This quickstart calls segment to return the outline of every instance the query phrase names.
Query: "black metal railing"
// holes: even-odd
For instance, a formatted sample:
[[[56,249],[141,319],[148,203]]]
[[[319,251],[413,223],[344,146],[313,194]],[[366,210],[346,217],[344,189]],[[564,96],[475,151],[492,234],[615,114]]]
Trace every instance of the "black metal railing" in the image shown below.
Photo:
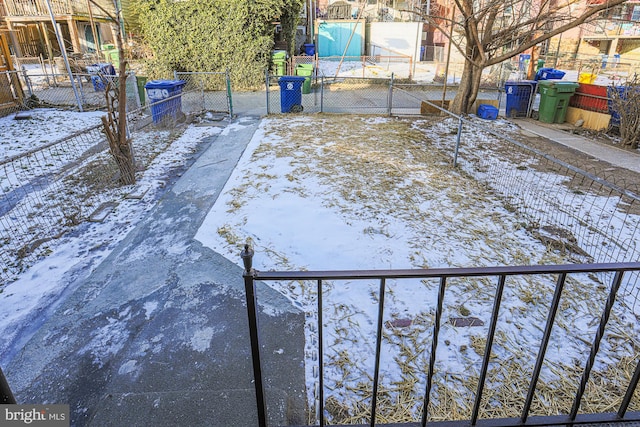
[[[12,392],[1,368],[0,369],[0,404],[16,404],[15,398]]]
[[[426,375],[426,389],[423,398],[421,422],[394,425],[414,426],[427,424],[429,403],[432,396],[435,363],[443,310],[444,295],[448,278],[497,277],[498,280],[477,389],[470,419],[454,423],[446,422],[447,425],[489,425],[518,426],[561,425],[640,422],[640,412],[628,412],[640,377],[640,359],[628,384],[623,386],[626,390],[616,413],[578,414],[584,393],[619,289],[626,272],[640,272],[640,262],[626,263],[486,267],[480,268],[457,268],[390,270],[304,271],[261,272],[253,268],[253,250],[247,244],[241,254],[245,270],[243,274],[245,285],[259,426],[267,426],[267,412],[260,351],[261,346],[258,331],[258,319],[256,291],[256,282],[299,281],[314,281],[317,285],[318,376],[317,417],[320,426],[325,425],[325,411],[323,361],[323,284],[328,281],[343,280],[379,280],[378,315],[376,326],[375,361],[369,425],[376,425],[376,411],[382,341],[384,305],[387,279],[439,279],[439,286],[428,369]],[[554,275],[557,279],[542,338],[521,414],[518,418],[479,419],[482,399],[505,283],[508,276]],[[530,416],[532,402],[541,371],[565,284],[570,274],[588,274],[609,273],[614,275],[596,334],[591,346],[570,412],[566,415],[546,416]]]

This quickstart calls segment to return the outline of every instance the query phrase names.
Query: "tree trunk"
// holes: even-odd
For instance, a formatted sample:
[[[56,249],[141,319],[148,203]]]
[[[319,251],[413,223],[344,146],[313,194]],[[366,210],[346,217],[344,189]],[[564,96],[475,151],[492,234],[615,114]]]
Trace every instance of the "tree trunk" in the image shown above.
[[[462,77],[454,99],[449,110],[455,114],[468,114],[470,111],[476,99],[479,90],[482,72],[484,67],[479,64],[472,64],[468,59],[465,63]]]

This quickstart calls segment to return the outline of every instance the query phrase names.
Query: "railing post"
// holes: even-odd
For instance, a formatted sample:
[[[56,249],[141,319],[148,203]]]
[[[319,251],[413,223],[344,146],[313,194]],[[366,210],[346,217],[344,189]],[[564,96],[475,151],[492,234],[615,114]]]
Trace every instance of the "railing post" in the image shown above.
[[[440,281],[436,311],[433,329],[433,333],[430,357],[426,381],[426,387],[421,424],[422,427],[425,427],[427,423],[429,403],[434,373],[434,367],[436,359],[436,353],[443,309],[443,303],[446,286],[446,277],[440,277]]]
[[[592,345],[589,357],[586,364],[570,415],[572,422],[576,418],[587,383],[602,339],[604,335],[606,325],[609,319],[622,279],[624,272],[622,271],[617,271],[612,282],[611,289],[603,311],[595,339]]]
[[[0,367],[0,404],[16,404],[16,400],[12,393],[6,378],[3,373]]]
[[[241,254],[244,266],[244,271],[243,276],[245,284],[245,292],[249,325],[249,330],[254,380],[258,418],[258,425],[261,427],[267,427],[265,396],[262,379],[260,351],[258,332],[257,307],[255,291],[255,281],[254,279],[255,271],[252,267],[252,259],[255,252],[246,244]]]
[[[631,380],[624,397],[621,405],[617,413],[617,417],[621,419],[624,417],[630,403],[633,397],[636,388],[640,380],[640,360],[639,360]]]
[[[547,320],[532,377],[527,394],[521,416],[520,421],[523,425],[526,423],[535,392],[536,387],[545,357],[546,352],[551,335],[551,332],[555,322],[555,318],[558,310],[567,274],[565,273],[559,274]]]
[[[484,355],[480,374],[478,384],[471,420],[471,425],[475,426],[478,418],[488,367],[491,356],[491,352],[498,320],[499,311],[506,279],[506,275],[501,275],[499,278],[498,284],[495,296],[488,336],[486,342]]]
[[[377,323],[376,338],[375,365],[374,370],[373,386],[371,412],[370,426],[375,427],[377,402],[378,385],[379,381],[380,361],[381,346],[383,331],[384,299],[386,290],[385,289],[386,283],[385,278],[381,278],[379,292],[379,306]]]
[[[324,352],[323,314],[322,316],[323,310],[322,289],[323,281],[318,279],[317,284],[317,298],[318,320],[318,366],[319,370],[318,375],[319,375],[318,396],[317,395],[318,403],[318,421],[320,427],[324,427],[325,423],[324,416],[324,360],[323,356]]]
[[[228,68],[227,67],[225,74],[226,80],[227,96],[229,113],[230,117],[233,117],[233,109],[232,94],[230,76],[230,72]]]
[[[460,145],[462,129],[463,125],[462,117],[459,117],[458,131],[457,132],[456,143],[454,155],[454,167],[457,167],[457,162],[459,149]]]

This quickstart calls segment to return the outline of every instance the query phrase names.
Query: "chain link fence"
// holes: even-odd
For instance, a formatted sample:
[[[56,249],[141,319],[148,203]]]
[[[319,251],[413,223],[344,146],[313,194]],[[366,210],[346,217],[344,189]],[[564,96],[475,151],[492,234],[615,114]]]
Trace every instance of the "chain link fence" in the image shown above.
[[[267,74],[266,83],[267,114],[276,114],[287,112],[364,114],[401,115],[418,115],[423,113],[422,99],[444,106],[454,98],[457,87],[438,84],[411,84],[396,81],[393,75],[389,78],[327,77],[314,71],[311,76],[276,76]],[[502,101],[503,91],[490,88],[479,91],[478,103],[488,103],[499,106]],[[286,89],[289,81],[295,81],[295,77],[305,77],[306,81],[300,89],[301,95],[299,101],[295,92],[297,88]]]
[[[15,71],[5,71],[0,73],[0,117],[19,111],[23,107],[25,94],[23,92],[19,80],[19,73]]]
[[[398,79],[412,79],[414,75],[414,62],[410,56],[395,54],[380,51],[368,56],[333,56],[318,58],[314,56],[294,56],[287,61],[285,69],[286,74],[291,75],[297,75],[298,66],[301,64],[313,64],[314,68],[318,70],[318,74],[328,77],[357,78],[390,78],[392,74]]]
[[[79,105],[85,110],[106,108],[106,104],[103,79],[107,79],[109,77],[86,74],[73,74],[73,80],[70,79],[68,74],[31,74],[23,73],[22,77],[23,85],[27,96],[30,97],[41,106],[79,109]],[[116,80],[114,76],[111,80]]]
[[[85,221],[100,220],[104,213],[109,211],[133,189],[129,186],[123,187],[119,180],[119,170],[110,152],[102,123],[93,126],[29,151],[0,161],[0,257],[3,267],[0,273],[0,285],[12,281],[24,270],[49,251],[47,242],[61,236],[75,226]],[[169,131],[204,113],[223,113],[223,117],[230,117],[231,104],[228,73],[187,73],[184,85],[178,84],[174,90],[160,91],[162,99],[152,101],[146,97],[141,106],[128,100],[127,129],[132,142],[137,171],[144,170],[159,153],[170,143]],[[56,101],[55,105],[73,109],[72,92],[62,79],[49,75],[50,82],[42,84]],[[102,77],[99,84],[105,84],[105,88],[96,91],[106,105],[105,91],[115,89],[116,82]]]
[[[233,104],[231,90],[230,74],[228,70],[225,72],[175,72],[174,76],[176,80],[184,80],[186,83],[183,89],[182,102],[182,108],[185,113],[198,113],[204,111],[215,113],[223,113],[233,117]]]

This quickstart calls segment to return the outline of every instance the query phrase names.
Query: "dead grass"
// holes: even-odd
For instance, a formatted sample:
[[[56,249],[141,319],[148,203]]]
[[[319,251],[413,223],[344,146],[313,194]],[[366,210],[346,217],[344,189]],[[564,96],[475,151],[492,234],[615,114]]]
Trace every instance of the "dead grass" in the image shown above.
[[[416,230],[410,259],[415,267],[430,268],[433,261],[425,253],[438,247],[440,235],[455,235],[461,247],[471,248],[468,263],[475,266],[494,265],[560,264],[567,262],[566,252],[576,252],[575,239],[558,231],[536,255],[510,239],[509,233],[527,230],[527,223],[518,223],[509,212],[486,211],[495,200],[481,184],[450,165],[449,154],[443,154],[410,121],[361,116],[317,116],[306,116],[304,124],[283,119],[270,121],[266,130],[272,142],[260,145],[252,156],[254,165],[287,158],[289,169],[281,172],[259,167],[245,171],[244,184],[233,190],[234,199],[227,208],[237,213],[250,198],[269,190],[269,181],[279,179],[278,172],[290,185],[286,190],[308,197],[307,179],[323,185],[322,203],[341,212],[345,218],[356,218],[368,222],[362,233],[394,239],[390,219],[406,222]],[[511,302],[504,310],[492,349],[492,357],[480,417],[518,417],[522,409],[555,283],[555,277],[527,277],[507,284],[504,299]],[[371,347],[370,325],[374,322],[363,314],[363,305],[377,303],[377,295],[373,290],[368,300],[357,304],[327,303],[325,322],[331,325],[325,353],[326,408],[331,424],[367,423],[370,415],[372,367],[350,349]],[[410,328],[386,328],[382,346],[398,377],[382,376],[378,398],[378,423],[417,421],[421,415],[434,315],[434,301],[425,301],[425,311],[412,314]],[[454,336],[437,345],[456,354],[463,371],[450,370],[445,359],[436,361],[433,393],[429,410],[429,421],[469,419],[477,386],[479,366],[485,351],[487,325],[481,328],[447,329]],[[637,337],[625,332],[636,330],[624,317],[613,314],[605,349],[608,361],[599,365],[588,384],[580,412],[610,412],[619,401],[635,367],[640,350]],[[608,289],[609,277],[572,277],[566,284],[554,332],[559,335],[550,346],[562,346],[567,336],[574,351],[581,348],[586,358]],[[583,367],[583,361],[569,357],[546,361],[537,389],[531,415],[549,415],[569,412]],[[481,316],[491,311],[496,285],[495,277],[453,280],[447,290],[446,311],[465,316]],[[291,282],[281,290],[295,300],[305,300],[311,311],[316,297],[314,288]],[[258,251],[272,255],[276,268],[293,268],[287,256],[259,242],[251,241]],[[230,245],[239,246],[247,241],[229,225],[218,230]],[[390,289],[387,315],[392,319],[402,318],[402,306],[397,306],[394,291]],[[317,319],[310,311],[307,328],[315,335]],[[456,253],[441,253],[441,260],[455,259]],[[435,202],[447,199],[446,212]],[[640,399],[634,399],[632,411],[640,409]],[[508,223],[515,224],[510,231],[499,228]],[[434,291],[434,284],[426,281],[424,288]],[[327,283],[327,299],[335,289]],[[565,251],[559,251],[555,243],[560,242]]]

